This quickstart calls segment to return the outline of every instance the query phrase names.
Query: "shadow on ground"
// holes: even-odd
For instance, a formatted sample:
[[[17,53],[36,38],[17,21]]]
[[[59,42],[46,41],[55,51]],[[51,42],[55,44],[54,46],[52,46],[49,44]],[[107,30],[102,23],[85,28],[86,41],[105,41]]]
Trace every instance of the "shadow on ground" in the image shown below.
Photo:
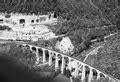
[[[38,75],[33,72],[30,70],[26,69],[26,68],[23,64],[19,63],[12,58],[7,56],[0,56],[0,82],[48,82],[48,79],[50,82],[50,79],[40,77],[42,76],[40,75]]]

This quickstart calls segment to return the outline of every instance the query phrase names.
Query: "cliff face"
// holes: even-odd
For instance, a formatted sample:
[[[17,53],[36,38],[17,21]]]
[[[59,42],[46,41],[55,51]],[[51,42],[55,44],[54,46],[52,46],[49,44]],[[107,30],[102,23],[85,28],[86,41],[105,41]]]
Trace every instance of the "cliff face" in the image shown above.
[[[71,41],[69,37],[63,37],[61,41],[59,42],[60,41],[57,42],[55,48],[56,46],[56,50],[57,49],[61,52],[65,54],[69,54],[73,53],[74,46]]]

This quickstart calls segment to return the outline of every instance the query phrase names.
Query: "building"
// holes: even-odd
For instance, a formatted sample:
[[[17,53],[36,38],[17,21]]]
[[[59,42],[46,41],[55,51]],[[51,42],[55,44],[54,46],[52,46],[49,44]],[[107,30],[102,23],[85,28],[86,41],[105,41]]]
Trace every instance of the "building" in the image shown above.
[[[9,32],[7,31],[4,31],[1,33],[3,33],[0,37],[3,38],[9,39],[7,38],[13,39],[11,38],[10,37],[11,36],[12,38],[13,34],[15,37],[13,37],[15,41],[16,40],[29,40],[36,41],[40,38],[41,39],[49,39],[51,37],[55,37],[55,35],[48,27],[47,25],[46,27],[46,24],[49,25],[47,24],[51,25],[56,23],[57,22],[57,18],[53,16],[55,15],[51,13],[52,14],[44,15],[33,15],[35,14],[31,15],[24,14],[14,13],[16,14],[12,13],[11,13],[9,17],[8,16],[7,18],[5,13],[1,13],[0,16],[0,25],[3,26],[4,26],[4,25],[9,27],[13,30]],[[11,33],[9,35],[9,37],[6,35],[5,34],[5,32],[6,32],[7,35],[7,33]],[[4,36],[2,36],[3,34]]]
[[[5,25],[11,27],[14,31],[18,31],[22,29],[31,29],[29,28],[33,29],[33,26],[36,25],[43,24],[41,25],[48,24],[53,24],[57,22],[57,18],[54,18],[54,14],[42,15],[36,15],[32,14],[34,15],[20,14],[16,13],[16,14],[11,13],[9,19],[7,16],[7,19],[4,13],[1,13],[0,16],[0,25],[3,25],[1,26]]]

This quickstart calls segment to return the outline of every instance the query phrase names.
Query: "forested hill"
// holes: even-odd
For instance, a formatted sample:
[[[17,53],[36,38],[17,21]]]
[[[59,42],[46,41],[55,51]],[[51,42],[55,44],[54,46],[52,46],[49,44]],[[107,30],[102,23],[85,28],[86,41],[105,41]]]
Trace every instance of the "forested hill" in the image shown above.
[[[53,12],[56,14],[53,16],[58,16],[59,20],[64,20],[63,22],[59,23],[55,26],[57,28],[53,31],[57,34],[64,34],[70,37],[70,39],[74,42],[72,43],[76,46],[77,50],[78,53],[82,51],[87,48],[91,44],[91,40],[98,38],[97,39],[101,40],[99,41],[103,41],[104,36],[105,36],[118,31],[120,28],[119,23],[117,23],[119,20],[120,7],[119,8],[118,0],[0,0],[0,11],[2,12],[9,13],[13,12],[22,13],[30,14],[28,13],[41,14],[45,14],[49,12]]]
[[[97,68],[98,68],[108,74],[113,76],[118,79],[120,79],[120,33],[118,34],[117,34],[113,36],[112,36],[109,38],[107,40],[104,46],[102,47],[104,48],[99,49],[98,53],[94,55],[90,55],[86,61],[86,63],[87,63]]]
[[[26,13],[43,14],[45,14],[49,12],[54,12],[55,14],[56,15],[69,21],[69,27],[76,28],[84,27],[88,28],[92,28],[97,26],[98,27],[105,25],[116,25],[117,19],[118,21],[118,17],[117,15],[120,11],[119,12],[120,8],[118,5],[118,0],[0,0],[0,11],[3,12],[9,13],[13,12]]]
[[[13,12],[22,13],[30,14],[28,13],[41,14],[45,14],[49,12],[53,12],[56,14],[53,16],[58,16],[58,19],[63,22],[61,22],[56,25],[56,29],[54,30],[55,34],[59,35],[64,34],[70,38],[75,46],[76,47],[75,52],[78,53],[79,53],[87,48],[91,45],[91,40],[97,39],[100,41],[104,41],[104,36],[108,35],[112,33],[118,32],[118,30],[120,30],[119,22],[119,18],[120,18],[118,14],[120,13],[120,9],[119,5],[118,0],[0,0],[0,11],[2,12],[9,13]],[[63,20],[65,21],[62,21]]]

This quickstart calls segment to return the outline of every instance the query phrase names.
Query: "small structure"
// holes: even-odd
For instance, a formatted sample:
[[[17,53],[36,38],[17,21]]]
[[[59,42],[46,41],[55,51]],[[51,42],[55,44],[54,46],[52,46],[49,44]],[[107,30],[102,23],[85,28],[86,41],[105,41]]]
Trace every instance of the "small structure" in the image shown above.
[[[39,24],[37,25],[42,24],[51,24],[49,25],[56,23],[57,22],[57,18],[55,18],[53,13],[52,13],[45,15],[33,15],[35,14],[31,15],[16,13],[10,13],[10,17],[8,18],[6,18],[6,14],[4,13],[0,13],[0,25],[6,25],[14,29],[15,30],[17,30],[18,27],[25,27],[23,28],[30,27],[31,25],[35,25]],[[10,22],[14,22],[17,24],[15,25]],[[10,21],[8,22],[2,22],[4,21]]]
[[[0,31],[0,39],[9,40],[16,40],[16,33],[12,31],[4,30],[6,31]]]
[[[22,40],[31,40],[35,41],[39,39],[39,38],[48,39],[55,36],[55,34],[45,25],[47,24],[51,25],[56,23],[57,22],[57,18],[55,18],[53,13],[50,13],[46,15],[37,15],[31,14],[33,15],[27,14],[29,15],[25,14],[16,13],[12,13],[8,14],[10,15],[10,17],[6,17],[6,13],[0,13],[0,25],[3,26],[4,26],[4,25],[9,27],[11,28],[13,32],[12,33],[10,32],[4,31],[2,35],[0,35],[1,38],[5,38],[8,39],[10,37],[11,38],[14,36],[12,35],[17,36],[13,38],[15,39]],[[7,35],[9,35],[9,36],[5,35],[5,33],[11,33]],[[5,36],[2,36],[3,35]]]

